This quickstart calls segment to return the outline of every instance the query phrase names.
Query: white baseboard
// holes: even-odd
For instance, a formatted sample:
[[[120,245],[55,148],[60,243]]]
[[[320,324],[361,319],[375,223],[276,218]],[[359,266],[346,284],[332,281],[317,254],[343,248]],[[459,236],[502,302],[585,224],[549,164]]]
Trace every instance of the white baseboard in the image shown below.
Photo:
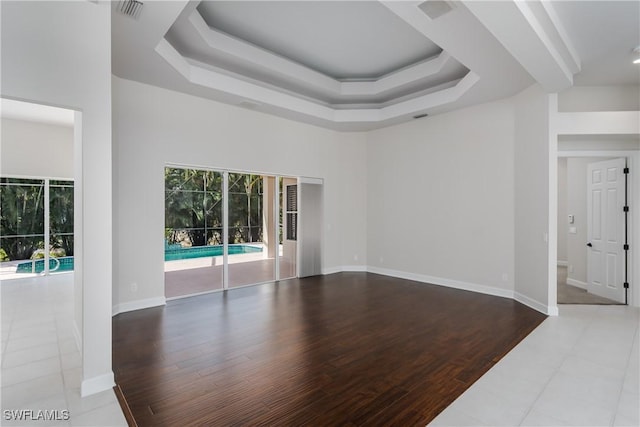
[[[371,266],[359,265],[346,265],[326,268],[321,271],[323,275],[333,274],[343,272],[367,272],[430,284],[485,294],[500,297],[513,299],[538,311],[551,316],[558,316],[558,306],[548,306],[512,290],[505,289],[451,279],[394,270]],[[158,306],[166,304],[166,298],[152,298],[150,299],[129,302],[117,305],[113,309],[114,315],[125,312]]]
[[[369,266],[366,271],[373,273],[431,284],[486,294],[500,297],[513,298],[513,291],[505,289],[498,288],[472,283],[437,277],[382,268]]]
[[[81,397],[85,397],[107,390],[111,389],[115,386],[114,375],[112,371],[108,372],[108,373],[85,380],[82,381],[81,386]]]
[[[587,288],[587,283],[570,278],[567,278],[566,281],[567,284],[572,286],[580,288],[586,290]]]
[[[364,272],[368,271],[368,267],[365,265],[346,265],[348,266],[343,266],[331,267],[323,269],[322,274],[325,275],[338,273],[343,272]]]
[[[557,266],[566,267],[568,267],[568,261],[566,261],[558,260],[557,262]]]
[[[112,315],[114,316],[121,313],[154,307],[166,305],[166,297],[154,297],[156,298],[151,298],[133,301],[117,304],[112,307]]]
[[[519,302],[535,310],[547,315],[554,316],[558,316],[558,310],[557,306],[549,306],[531,298],[518,292],[514,292],[514,299]]]

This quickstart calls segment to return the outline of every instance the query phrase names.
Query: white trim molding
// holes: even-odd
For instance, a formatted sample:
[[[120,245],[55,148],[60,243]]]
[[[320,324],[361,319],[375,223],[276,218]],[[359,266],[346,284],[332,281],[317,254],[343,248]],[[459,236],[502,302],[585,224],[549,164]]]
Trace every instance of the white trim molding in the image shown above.
[[[372,273],[425,283],[430,284],[474,292],[506,298],[513,298],[513,291],[484,285],[444,278],[400,271],[376,267],[368,266],[367,271]]]
[[[558,309],[557,305],[546,305],[522,294],[509,289],[505,289],[451,279],[401,271],[371,266],[344,266],[327,268],[323,270],[323,274],[332,274],[342,272],[360,272],[364,271],[372,273],[430,284],[495,296],[512,299],[546,315],[553,316],[558,316]]]
[[[154,297],[156,298],[151,298],[120,303],[113,306],[112,311],[112,316],[122,313],[144,309],[149,308],[166,305],[166,297]]]
[[[515,300],[535,310],[547,315],[552,316],[558,316],[558,310],[557,306],[549,306],[542,303],[522,294],[518,292],[514,292],[514,300]]]
[[[321,273],[324,275],[334,274],[342,272],[367,272],[369,268],[365,265],[347,265],[345,266],[340,266],[324,268]]]
[[[81,386],[81,397],[85,397],[104,391],[111,389],[115,386],[114,375],[112,371],[109,371],[108,373],[87,379],[82,381]]]
[[[587,290],[587,283],[571,278],[567,278],[566,281],[567,285],[569,285],[583,289]]]

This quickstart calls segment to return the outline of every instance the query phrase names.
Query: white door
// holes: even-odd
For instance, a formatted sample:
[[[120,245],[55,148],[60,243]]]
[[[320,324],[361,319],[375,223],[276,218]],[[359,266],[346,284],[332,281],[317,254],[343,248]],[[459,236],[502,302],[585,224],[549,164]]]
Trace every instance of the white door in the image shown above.
[[[314,276],[322,274],[322,260],[321,256],[322,248],[322,210],[323,186],[320,180],[315,180],[307,178],[300,178],[298,206],[299,217],[298,250],[298,277],[305,277]]]
[[[625,185],[624,178],[625,158],[615,159],[588,164],[587,183],[587,239],[587,266],[588,292],[619,302],[624,303],[625,290],[623,285],[624,279],[624,215],[623,210],[625,199]]]

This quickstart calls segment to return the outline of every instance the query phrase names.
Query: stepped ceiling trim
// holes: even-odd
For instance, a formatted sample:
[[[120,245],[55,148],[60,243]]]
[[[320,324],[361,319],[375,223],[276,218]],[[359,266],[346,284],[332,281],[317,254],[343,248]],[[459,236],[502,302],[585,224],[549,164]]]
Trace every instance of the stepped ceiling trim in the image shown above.
[[[246,101],[272,105],[279,108],[288,109],[317,118],[334,122],[374,122],[391,119],[455,101],[478,82],[479,78],[473,72],[469,72],[453,86],[438,91],[402,101],[385,107],[372,109],[368,108],[337,109],[268,87],[248,81],[243,80],[217,71],[200,66],[184,57],[167,41],[163,39],[156,48],[156,52],[187,80],[194,84],[216,90],[232,93],[241,97]]]
[[[285,77],[299,81],[335,95],[345,96],[354,95],[377,95],[403,86],[441,72],[447,63],[453,61],[450,55],[443,51],[436,56],[392,72],[378,78],[359,81],[352,81],[338,80],[281,56],[241,40],[235,38],[208,26],[197,9],[191,15],[188,20],[199,35],[212,51],[220,51],[239,59],[279,74]]]
[[[136,21],[115,12],[112,16],[113,72],[116,76],[332,129],[351,131],[376,129],[408,121],[419,115],[433,115],[511,96],[537,82],[548,92],[557,92],[572,86],[574,77],[589,84],[638,84],[637,68],[628,61],[631,48],[638,44],[638,2],[580,1],[462,1],[418,0],[349,2],[297,1],[216,2],[175,0],[146,3],[144,12]]]

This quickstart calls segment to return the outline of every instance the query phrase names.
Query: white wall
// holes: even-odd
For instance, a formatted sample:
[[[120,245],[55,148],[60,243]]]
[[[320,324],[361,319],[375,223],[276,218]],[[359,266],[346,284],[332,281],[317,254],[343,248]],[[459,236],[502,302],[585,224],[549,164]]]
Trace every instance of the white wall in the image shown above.
[[[373,271],[507,296],[513,295],[514,260],[513,111],[511,99],[481,105],[371,132],[367,141],[367,222],[368,226],[367,259]]]
[[[609,111],[640,111],[640,87],[636,86],[597,86],[593,87],[581,86],[574,86],[558,94],[558,111],[563,112],[586,112]]]
[[[114,250],[117,268],[113,303],[116,311],[161,303],[164,296],[163,276],[164,196],[164,167],[167,163],[285,175],[324,178],[324,269],[330,271],[353,265],[363,267],[366,263],[366,174],[364,134],[335,132],[212,101],[114,77],[113,84],[115,160],[114,164],[115,210]],[[132,283],[137,283],[137,293],[132,290]]]
[[[515,283],[516,297],[543,311],[554,311],[557,297],[549,293],[549,261],[550,253],[549,242],[550,220],[549,197],[550,168],[549,157],[549,98],[537,84],[514,96],[515,106]],[[558,262],[554,255],[553,263]],[[556,239],[554,236],[554,253]]]
[[[76,270],[75,274],[76,324],[80,334],[83,360],[81,393],[86,394],[108,389],[114,384],[111,363],[111,281],[112,274],[111,219],[111,56],[110,2],[55,2],[5,2],[1,3],[2,78],[0,88],[3,97],[68,108],[82,112],[82,124],[75,129],[82,141],[74,140],[74,149],[78,155],[74,161],[76,185],[75,244]]]
[[[73,127],[62,126],[28,121],[2,118],[1,123],[0,166],[1,173],[6,176],[26,176],[49,177],[73,179],[73,145],[74,141],[73,132]]]
[[[567,191],[567,158],[558,158],[558,165],[558,230],[557,255],[558,265],[565,265],[567,262],[567,248],[568,230]]]

